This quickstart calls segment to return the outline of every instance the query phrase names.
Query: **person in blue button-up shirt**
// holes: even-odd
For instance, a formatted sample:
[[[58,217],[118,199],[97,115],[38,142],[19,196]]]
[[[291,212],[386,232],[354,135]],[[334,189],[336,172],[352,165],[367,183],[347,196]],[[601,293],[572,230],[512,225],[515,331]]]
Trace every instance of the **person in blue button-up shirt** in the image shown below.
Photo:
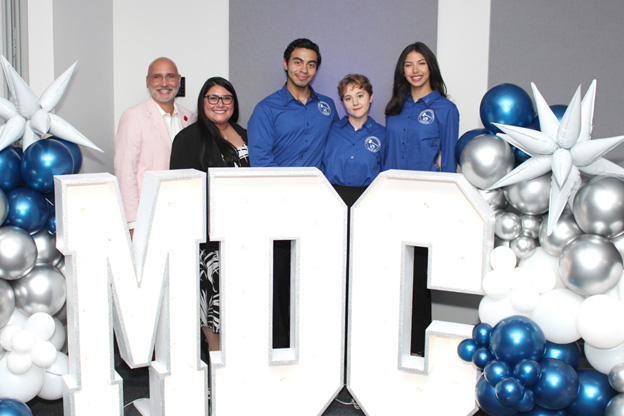
[[[419,41],[406,47],[399,58],[395,69],[393,91],[392,97],[386,107],[387,146],[384,152],[383,170],[394,169],[430,171],[456,172],[456,163],[454,155],[455,146],[458,139],[459,113],[455,104],[446,98],[446,87],[442,78],[436,57],[426,45]]]
[[[349,207],[356,201],[370,183],[374,180],[381,170],[381,160],[382,148],[385,142],[385,128],[368,115],[373,98],[373,88],[367,76],[356,74],[350,74],[343,78],[338,85],[338,92],[348,114],[339,121],[333,123],[330,131],[325,149],[322,166],[325,175]]]

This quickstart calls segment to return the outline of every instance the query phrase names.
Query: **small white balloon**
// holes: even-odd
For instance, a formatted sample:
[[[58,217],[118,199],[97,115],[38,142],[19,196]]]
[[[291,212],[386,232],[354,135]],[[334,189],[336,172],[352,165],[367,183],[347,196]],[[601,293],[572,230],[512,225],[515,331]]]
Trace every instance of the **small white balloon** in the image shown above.
[[[12,351],[8,354],[7,361],[7,367],[12,374],[19,375],[25,374],[28,370],[29,371],[33,363],[30,354],[21,352]]]
[[[44,370],[37,366],[32,366],[26,373],[19,375],[13,374],[7,367],[7,353],[0,361],[0,380],[3,380],[0,384],[0,397],[6,397],[15,399],[24,402],[28,402],[37,396],[43,385],[44,381]]]
[[[20,329],[16,331],[11,339],[11,344],[13,348],[13,351],[28,353],[31,351],[34,345],[35,341],[34,337],[32,333],[24,329]]]
[[[61,321],[57,318],[54,318],[55,326],[55,330],[52,336],[49,341],[55,346],[58,351],[61,351],[65,345],[67,340],[67,332],[65,327]]]
[[[491,267],[495,270],[507,270],[515,268],[517,262],[517,258],[513,251],[509,247],[499,246],[492,250],[490,257],[490,261]]]
[[[8,324],[15,325],[16,325],[22,328],[25,326],[28,317],[29,316],[24,313],[18,309],[16,308],[13,312],[9,321]]]
[[[41,341],[36,343],[32,350],[31,355],[32,360],[34,364],[44,368],[50,366],[55,362],[58,351],[54,345],[48,341]]]
[[[624,322],[620,319],[624,314],[624,303],[610,296],[601,294],[592,296],[588,298],[582,303],[577,316],[577,329],[586,342],[598,348],[611,348],[624,343]]]
[[[8,351],[12,351],[13,349],[12,344],[12,340],[13,335],[18,331],[23,329],[19,326],[9,324],[4,327],[0,333],[0,344],[4,349]]]
[[[484,296],[480,302],[478,311],[480,320],[481,322],[489,324],[493,327],[504,318],[514,315],[518,315],[529,316],[529,314],[516,310],[511,304],[510,296],[509,295],[501,299],[496,299]]]
[[[50,339],[54,332],[55,328],[54,318],[50,315],[44,312],[37,312],[30,316],[26,322],[25,329],[31,332],[34,336],[35,340],[41,340],[45,341]]]
[[[567,344],[577,341],[580,337],[576,323],[577,316],[584,298],[568,289],[556,289],[549,292],[542,294],[537,304],[530,317],[534,320],[543,331],[545,336],[548,341],[560,344]]]
[[[511,278],[511,286],[513,290],[520,288],[528,288],[532,284],[531,274],[529,270],[525,268],[519,268],[517,267],[509,271]]]
[[[553,290],[557,287],[558,277],[554,270],[547,268],[542,269],[531,269],[532,273],[531,277],[532,285],[540,293],[546,293]]]
[[[55,361],[52,365],[45,369],[44,378],[44,384],[37,397],[47,400],[56,400],[63,397],[63,388],[62,375],[65,375],[69,373],[69,361],[67,355],[59,352]]]
[[[511,288],[511,281],[509,273],[507,270],[492,270],[487,272],[483,279],[482,284],[483,290],[487,296],[497,299],[500,299],[507,296]]]
[[[533,311],[536,307],[538,303],[540,296],[539,292],[534,288],[530,286],[523,286],[518,288],[514,288],[511,292],[510,297],[511,304],[513,308],[517,310],[525,313],[529,313]]]
[[[586,342],[585,341],[584,348],[585,355],[589,363],[595,370],[608,375],[611,370],[617,365],[624,362],[624,344],[621,344],[613,348],[604,349],[598,348]]]

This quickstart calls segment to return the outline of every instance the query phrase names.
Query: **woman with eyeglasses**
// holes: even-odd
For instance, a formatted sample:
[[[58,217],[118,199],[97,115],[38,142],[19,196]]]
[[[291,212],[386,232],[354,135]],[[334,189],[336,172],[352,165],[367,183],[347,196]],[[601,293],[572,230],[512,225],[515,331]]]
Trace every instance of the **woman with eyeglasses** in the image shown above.
[[[212,167],[249,167],[246,130],[237,124],[239,109],[238,99],[234,88],[228,80],[220,77],[212,77],[205,82],[199,94],[197,105],[198,111],[198,120],[178,133],[173,142],[170,163],[170,169],[180,169],[193,168],[203,172]],[[201,296],[200,303],[202,331],[208,344],[209,350],[219,350],[220,319],[219,314],[219,245],[215,241],[200,245],[200,288]]]

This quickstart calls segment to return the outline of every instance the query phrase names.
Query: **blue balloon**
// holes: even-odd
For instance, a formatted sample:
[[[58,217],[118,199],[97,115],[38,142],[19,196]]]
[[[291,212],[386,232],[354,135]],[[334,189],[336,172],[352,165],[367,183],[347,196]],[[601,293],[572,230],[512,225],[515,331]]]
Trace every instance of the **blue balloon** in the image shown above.
[[[576,371],[570,365],[559,360],[547,358],[540,361],[541,371],[541,375],[539,381],[533,388],[536,403],[541,406],[548,409],[563,409],[571,404],[577,396],[579,391],[579,380]]]
[[[496,384],[495,389],[496,396],[501,404],[512,407],[516,406],[521,400],[524,396],[525,390],[521,383],[514,378],[510,377],[502,380]]]
[[[14,399],[6,398],[0,398],[0,416],[33,416],[31,409],[24,403],[20,401]]]
[[[481,371],[493,358],[492,353],[488,347],[477,347],[474,352],[472,357],[472,361],[475,366]]]
[[[514,155],[515,161],[515,166],[517,166],[523,163],[532,157],[526,153],[518,148],[513,146],[512,145],[512,150]]]
[[[55,136],[52,136],[48,138],[48,140],[52,139],[58,141],[66,146],[70,152],[73,158],[74,166],[72,173],[77,174],[80,170],[82,165],[83,159],[81,151],[79,146],[74,143],[60,138]]]
[[[506,318],[502,320],[493,328],[490,340],[490,347],[496,358],[504,361],[512,367],[523,359],[538,360],[542,358],[546,340],[543,332],[536,323],[529,318],[517,315]]]
[[[571,366],[576,369],[580,366],[582,359],[582,355],[581,350],[577,342],[575,342],[568,344],[558,344],[550,342],[547,342],[546,347],[544,353],[544,358],[551,358],[560,360],[565,362]]]
[[[541,369],[539,363],[533,360],[528,359],[524,359],[519,362],[515,365],[513,372],[513,376],[519,380],[524,386],[532,386],[538,381],[541,374]]]
[[[16,147],[10,146],[0,151],[0,187],[5,193],[16,188],[21,184],[22,180],[20,169],[21,161],[21,153]]]
[[[481,129],[476,129],[470,130],[461,135],[456,144],[455,149],[455,158],[458,164],[463,150],[467,143],[476,137],[485,134],[490,133],[485,129],[479,128]]]
[[[46,222],[46,227],[49,233],[53,235],[57,234],[56,233],[56,218],[54,213],[52,213],[49,217],[47,223]]]
[[[535,406],[535,400],[533,392],[529,389],[525,389],[524,395],[522,399],[518,402],[514,408],[519,412],[527,412],[532,410]]]
[[[483,374],[487,381],[493,386],[495,386],[503,379],[511,376],[511,371],[509,367],[505,362],[497,360],[492,360],[485,366],[483,370]]]
[[[481,409],[490,416],[510,416],[516,414],[516,409],[501,404],[496,396],[495,388],[489,384],[482,374],[477,382],[475,389],[476,402]]]
[[[474,352],[477,347],[476,343],[471,339],[466,339],[461,341],[457,349],[458,354],[460,358],[464,361],[468,362],[472,362],[472,357]]]
[[[492,329],[491,325],[485,323],[481,323],[474,326],[472,333],[472,339],[480,346],[489,346],[490,341],[490,337]]]
[[[559,121],[561,121],[564,114],[567,109],[567,105],[558,104],[556,105],[551,105],[550,108]],[[539,115],[536,115],[534,119],[533,124],[535,124],[537,130],[541,130],[541,128],[539,120]]]
[[[27,186],[36,191],[43,193],[52,192],[54,185],[53,176],[69,174],[73,173],[74,163],[71,153],[67,147],[57,140],[44,139],[31,144],[25,151],[21,163],[21,171],[22,177]]]
[[[610,385],[607,376],[593,369],[583,369],[577,371],[578,378],[580,387],[578,395],[576,398],[566,409],[569,415],[574,416],[600,416],[604,415],[606,407],[609,402],[617,393]]]
[[[568,416],[567,412],[564,410],[553,410],[544,408],[540,406],[536,406],[530,411],[522,413],[518,413],[518,415],[529,416]]]
[[[498,85],[492,88],[484,95],[480,104],[480,116],[483,124],[486,129],[493,134],[501,132],[493,123],[503,124],[523,127],[528,126],[533,122],[535,115],[532,100],[526,91],[517,85],[507,83]]]
[[[40,230],[46,224],[49,214],[48,203],[42,195],[26,187],[19,187],[7,193],[7,199],[9,207],[6,223],[8,225],[13,225],[21,228],[32,234]]]

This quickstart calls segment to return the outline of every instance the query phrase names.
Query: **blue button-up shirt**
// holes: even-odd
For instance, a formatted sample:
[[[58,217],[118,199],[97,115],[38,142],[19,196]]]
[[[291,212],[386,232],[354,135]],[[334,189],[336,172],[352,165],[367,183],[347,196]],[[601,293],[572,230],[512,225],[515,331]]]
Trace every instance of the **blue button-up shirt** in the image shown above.
[[[342,120],[335,122],[332,126],[328,138],[323,159],[323,171],[330,183],[337,185],[356,187],[368,186],[374,180],[381,170],[382,148],[385,143],[385,127],[377,123],[372,117],[368,117],[361,129],[357,130],[349,123],[347,115]]]
[[[294,97],[285,85],[282,89],[270,95],[257,104],[248,123],[248,132],[250,163],[252,167],[265,166],[290,166],[301,167],[305,166],[321,168],[321,161],[328,133],[333,121],[338,119],[337,113],[333,100],[326,96],[316,93],[310,88],[311,93],[305,105]]]
[[[401,113],[397,115],[388,116],[386,122],[386,145],[383,157],[383,170],[394,169],[432,171],[456,172],[456,163],[454,153],[456,143],[458,139],[459,119],[459,113],[455,104],[444,97],[436,90],[415,102],[410,94],[408,94]],[[436,160],[441,153],[441,167],[436,167]]]

